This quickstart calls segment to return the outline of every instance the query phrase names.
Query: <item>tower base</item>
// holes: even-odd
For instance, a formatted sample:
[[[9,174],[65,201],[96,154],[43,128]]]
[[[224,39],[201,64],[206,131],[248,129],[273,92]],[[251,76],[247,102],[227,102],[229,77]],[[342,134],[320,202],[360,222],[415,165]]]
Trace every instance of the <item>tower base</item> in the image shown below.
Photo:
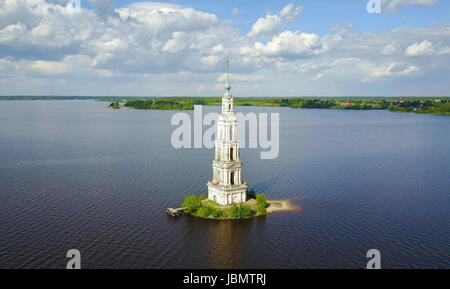
[[[209,181],[207,185],[208,185],[208,199],[214,201],[223,206],[245,202],[247,197],[246,194],[247,189],[247,185],[243,184],[239,184],[231,186],[219,186]]]

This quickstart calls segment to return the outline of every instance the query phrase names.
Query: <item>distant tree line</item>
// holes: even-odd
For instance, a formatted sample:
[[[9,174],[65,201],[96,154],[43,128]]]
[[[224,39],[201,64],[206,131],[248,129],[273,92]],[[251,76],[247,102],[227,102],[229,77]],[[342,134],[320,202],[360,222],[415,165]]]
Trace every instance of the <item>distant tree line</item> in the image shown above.
[[[300,98],[235,98],[233,103],[237,106],[256,106],[279,107],[305,108],[328,109],[372,110],[385,110],[422,113],[446,114],[450,113],[448,106],[450,97],[438,98],[400,97],[389,98],[379,97],[348,97],[344,98],[336,97],[320,98],[302,97]],[[166,97],[168,98],[127,99],[125,105],[126,106],[142,109],[193,109],[195,105],[221,105],[221,98],[217,97]]]
[[[194,108],[194,104],[192,100],[186,99],[181,100],[171,99],[163,99],[165,100],[157,99],[152,99],[150,100],[127,100],[124,106],[131,107],[138,109],[149,109],[172,110],[191,110]]]
[[[392,111],[420,113],[450,115],[450,110],[449,105],[450,97],[319,97],[285,97],[281,98],[261,97],[249,97],[245,98],[234,98],[234,104],[237,106],[256,106],[279,107],[304,108],[327,109],[373,110],[388,110]],[[139,109],[184,110],[190,110],[194,109],[194,105],[221,105],[221,97],[128,97],[106,96],[101,97],[89,96],[0,96],[0,100],[58,100],[79,99],[84,100],[91,99],[99,101],[111,101],[118,104],[111,107],[116,108],[120,102],[124,103],[124,106]]]

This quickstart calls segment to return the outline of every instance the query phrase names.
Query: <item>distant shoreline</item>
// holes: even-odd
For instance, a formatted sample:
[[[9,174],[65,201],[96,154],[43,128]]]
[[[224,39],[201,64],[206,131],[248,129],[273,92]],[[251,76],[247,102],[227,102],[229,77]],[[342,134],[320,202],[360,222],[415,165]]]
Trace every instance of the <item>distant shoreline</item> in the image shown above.
[[[284,107],[299,108],[334,109],[353,110],[384,110],[400,112],[406,112],[426,114],[450,115],[450,97],[436,98],[427,98],[423,97],[407,98],[359,98],[356,97],[352,98],[234,98],[234,106]],[[212,98],[172,97],[165,98],[123,99],[114,101],[109,105],[115,108],[121,108],[125,107],[139,109],[164,110],[193,110],[195,105],[213,105],[217,106],[221,105],[221,98]],[[100,101],[112,101],[104,99]],[[123,106],[118,104],[123,102]]]
[[[450,97],[381,97],[376,97],[257,97],[235,98],[235,106],[287,107],[294,108],[338,109],[349,110],[385,110],[397,112],[405,112],[425,114],[446,115],[450,115]],[[0,96],[0,100],[91,100],[118,103],[122,104],[114,108],[129,108],[142,109],[165,110],[190,110],[194,109],[194,105],[213,105],[217,106],[221,104],[221,97],[119,97],[69,96]]]

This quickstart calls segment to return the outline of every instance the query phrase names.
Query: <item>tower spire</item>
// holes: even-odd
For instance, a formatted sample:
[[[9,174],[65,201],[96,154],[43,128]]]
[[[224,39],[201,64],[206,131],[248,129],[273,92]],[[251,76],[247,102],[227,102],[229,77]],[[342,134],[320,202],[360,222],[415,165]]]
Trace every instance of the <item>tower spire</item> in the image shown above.
[[[229,63],[228,54],[226,58],[227,72],[227,82],[225,88],[228,92],[231,88],[231,87],[229,79]]]

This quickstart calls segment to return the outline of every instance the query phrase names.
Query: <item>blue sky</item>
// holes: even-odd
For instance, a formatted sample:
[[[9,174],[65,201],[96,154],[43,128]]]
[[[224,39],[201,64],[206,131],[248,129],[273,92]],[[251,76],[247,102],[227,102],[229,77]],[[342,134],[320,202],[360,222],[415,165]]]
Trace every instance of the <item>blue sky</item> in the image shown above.
[[[449,95],[450,27],[450,1],[436,0],[381,0],[382,14],[369,14],[366,9],[367,0],[239,1],[181,1],[81,0],[82,11],[78,14],[66,9],[64,0],[6,0],[0,3],[0,94],[99,95],[197,95],[201,96],[220,95],[223,91],[225,54],[230,56],[234,95],[242,96],[285,96],[328,95],[332,96]]]
[[[449,22],[450,14],[450,1],[439,1],[431,7],[422,7],[418,5],[404,6],[395,13],[368,14],[366,8],[367,0],[314,0],[292,1],[274,1],[254,0],[240,1],[234,0],[220,1],[190,0],[186,1],[181,0],[177,1],[159,1],[163,2],[182,5],[188,7],[192,7],[199,10],[213,13],[221,19],[228,19],[236,22],[234,25],[240,28],[243,33],[248,32],[251,28],[251,24],[268,12],[275,13],[290,3],[298,4],[302,6],[304,12],[299,20],[285,27],[289,29],[302,30],[308,32],[312,32],[322,35],[326,34],[329,30],[329,28],[339,23],[354,23],[356,32],[382,31],[395,28],[399,26],[422,27],[427,27],[430,23],[443,24]],[[118,8],[126,6],[134,2],[146,2],[144,1],[122,0],[116,0],[114,5]],[[238,16],[234,15],[231,11],[236,7],[239,12]],[[92,7],[88,1],[85,6]]]

